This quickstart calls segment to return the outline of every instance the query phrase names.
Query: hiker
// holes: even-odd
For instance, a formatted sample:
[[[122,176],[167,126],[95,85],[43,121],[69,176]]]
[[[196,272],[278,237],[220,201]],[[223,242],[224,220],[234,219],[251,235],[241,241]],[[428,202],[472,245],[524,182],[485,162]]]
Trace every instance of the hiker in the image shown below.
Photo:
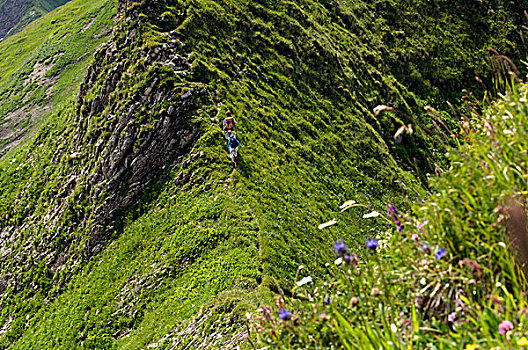
[[[229,152],[234,149],[236,153],[237,150],[241,145],[240,141],[238,140],[233,132],[231,132],[228,137],[227,142],[227,147]]]
[[[235,119],[232,115],[230,110],[226,111],[226,116],[223,122],[223,125],[222,129],[225,134],[226,139],[229,140],[229,136],[234,130],[234,134],[236,137],[237,132],[237,128]]]

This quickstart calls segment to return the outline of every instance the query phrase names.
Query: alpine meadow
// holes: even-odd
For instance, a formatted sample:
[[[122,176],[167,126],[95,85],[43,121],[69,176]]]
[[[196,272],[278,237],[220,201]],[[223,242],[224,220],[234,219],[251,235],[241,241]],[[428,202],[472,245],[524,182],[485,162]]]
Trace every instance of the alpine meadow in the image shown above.
[[[528,100],[527,71],[528,0],[507,1],[477,0],[69,0],[0,0],[0,227],[0,349],[520,349],[528,347],[528,206]]]

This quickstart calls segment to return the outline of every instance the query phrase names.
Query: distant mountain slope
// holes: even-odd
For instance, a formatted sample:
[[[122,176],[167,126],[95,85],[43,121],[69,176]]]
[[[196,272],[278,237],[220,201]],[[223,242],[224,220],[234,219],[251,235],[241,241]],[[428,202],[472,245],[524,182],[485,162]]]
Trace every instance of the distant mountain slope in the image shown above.
[[[114,2],[93,1],[89,2],[75,1],[29,24],[22,33],[9,37],[0,44],[0,100],[0,155],[4,154],[17,144],[32,130],[37,126],[44,117],[58,105],[69,99],[75,98],[75,93],[82,80],[95,48],[107,39],[113,27]]]
[[[318,276],[326,269],[321,262],[330,257],[332,243],[341,238],[359,245],[381,228],[360,219],[364,214],[390,203],[404,206],[425,196],[426,173],[434,171],[446,141],[423,108],[449,95],[461,85],[475,84],[468,71],[484,69],[482,53],[492,41],[502,51],[513,52],[511,39],[521,6],[477,2],[479,17],[471,6],[452,9],[451,2],[410,1],[421,10],[394,0],[358,1],[247,1],[243,0],[141,1],[121,0],[112,38],[97,50],[80,86],[72,84],[35,136],[2,159],[0,166],[0,205],[3,215],[0,224],[0,346],[24,349],[45,348],[165,348],[230,347],[244,337],[242,314],[278,292],[288,293],[301,263],[305,275]],[[228,159],[220,126],[225,110],[232,109],[238,121],[242,145],[236,168]],[[349,198],[359,202],[338,224],[326,231],[317,230],[318,224],[334,217],[337,205]],[[61,60],[60,40],[51,41],[41,50],[47,57],[28,66],[35,73],[35,64]],[[374,114],[373,109],[380,104],[395,106],[406,114]],[[393,136],[397,129],[412,122],[414,131],[396,142]],[[23,84],[14,84],[8,92],[24,100]],[[47,19],[46,34],[54,35],[57,22]],[[455,126],[454,117],[443,112],[444,122]],[[90,3],[78,0],[67,5],[73,9]],[[9,42],[19,44],[29,27]],[[94,18],[105,11],[91,10]],[[107,9],[104,2],[98,2],[99,9]],[[466,18],[480,24],[474,28]]]
[[[57,7],[63,5],[70,0],[3,0],[0,4],[0,39],[18,32],[27,25],[44,14],[51,11]]]

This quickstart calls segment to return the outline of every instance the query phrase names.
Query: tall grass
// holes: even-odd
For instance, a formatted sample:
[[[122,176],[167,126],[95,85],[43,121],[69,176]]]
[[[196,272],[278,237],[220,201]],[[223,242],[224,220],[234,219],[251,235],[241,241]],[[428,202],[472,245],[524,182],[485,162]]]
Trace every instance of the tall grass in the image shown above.
[[[403,349],[450,348],[462,349],[521,348],[528,344],[525,337],[527,312],[525,271],[528,252],[526,244],[526,203],[528,171],[528,138],[526,127],[528,120],[528,90],[525,84],[514,83],[509,85],[511,91],[489,107],[483,115],[474,114],[469,120],[471,127],[460,129],[466,142],[449,153],[451,168],[442,176],[432,181],[433,194],[425,204],[415,208],[411,214],[401,215],[390,205],[386,219],[386,231],[377,233],[378,246],[371,249],[358,249],[345,255],[342,248],[336,261],[327,263],[327,278],[303,285],[291,298],[283,296],[278,305],[291,311],[292,318],[280,320],[275,310],[268,309],[251,317],[254,334],[260,343],[285,348]],[[356,253],[359,260],[352,259],[347,255]],[[384,220],[380,217],[364,220]]]

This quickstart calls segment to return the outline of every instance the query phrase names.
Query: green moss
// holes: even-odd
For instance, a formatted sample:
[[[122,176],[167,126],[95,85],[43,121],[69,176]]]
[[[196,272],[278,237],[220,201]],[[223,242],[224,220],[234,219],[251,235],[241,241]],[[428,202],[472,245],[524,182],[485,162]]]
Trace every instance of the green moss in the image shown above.
[[[10,330],[2,339],[2,345],[17,348],[50,348],[101,347],[144,348],[163,339],[167,348],[177,339],[189,345],[193,335],[179,335],[197,314],[209,315],[200,328],[204,335],[223,334],[242,325],[244,311],[255,307],[281,289],[289,294],[300,263],[308,275],[322,275],[334,241],[341,238],[361,246],[365,238],[385,226],[360,220],[366,210],[383,208],[389,202],[406,208],[425,196],[426,174],[443,161],[434,154],[447,148],[443,136],[427,132],[431,119],[422,108],[431,102],[459,96],[455,88],[473,83],[459,70],[483,67],[482,59],[471,59],[499,31],[504,37],[493,39],[507,49],[510,19],[494,20],[498,28],[484,40],[469,37],[459,28],[468,28],[481,35],[480,28],[465,24],[469,9],[448,7],[415,0],[418,11],[396,1],[353,2],[339,1],[194,1],[136,3],[128,10],[131,20],[118,22],[113,40],[126,42],[125,30],[140,32],[119,54],[120,62],[104,57],[105,50],[95,55],[102,72],[78,103],[74,102],[81,74],[88,64],[85,54],[96,47],[90,37],[105,32],[114,4],[78,4],[73,1],[65,23],[58,32],[51,20],[66,13],[51,13],[3,43],[0,94],[21,104],[26,93],[34,95],[39,104],[49,103],[44,91],[33,85],[21,93],[19,84],[30,72],[35,62],[55,64],[47,77],[61,76],[55,84],[54,111],[33,137],[17,151],[5,157],[0,165],[0,204],[5,214],[5,226],[21,227],[29,219],[33,226],[23,228],[10,245],[12,257],[23,250],[29,238],[38,236],[37,246],[65,254],[63,263],[27,261],[28,270],[20,269],[20,289],[8,291],[0,317],[14,319]],[[96,143],[113,137],[111,118],[120,118],[149,88],[174,92],[175,99],[195,90],[205,91],[181,117],[183,127],[195,126],[200,130],[190,156],[186,151],[181,162],[169,159],[137,201],[103,224],[104,240],[100,253],[85,252],[97,216],[96,211],[112,194],[88,185],[89,176],[97,172],[101,154]],[[134,150],[176,102],[164,101],[136,109],[131,122],[139,130]],[[234,111],[242,144],[236,169],[226,155],[220,124],[226,109]],[[186,75],[159,62],[147,64],[144,56],[167,44],[181,42],[176,60],[186,60]],[[393,105],[425,126],[414,125],[415,133],[396,145],[392,135],[409,117],[389,112],[375,116],[372,109],[379,104]],[[108,75],[121,62],[125,71],[101,112],[84,121],[93,101],[105,91]],[[351,198],[368,207],[348,211],[336,226],[322,232],[317,225],[337,215],[337,205]],[[63,204],[65,213],[57,217],[57,235],[47,230],[46,214]],[[90,34],[66,36],[66,28],[83,26],[95,16]],[[37,51],[26,64],[13,53],[15,46]],[[33,29],[49,39],[38,45]],[[120,178],[120,192],[127,192],[126,178]],[[504,14],[518,9],[495,5]],[[491,18],[485,12],[477,20],[486,24]],[[8,261],[1,271],[16,269]],[[430,64],[433,49],[439,59]],[[403,13],[401,22],[393,13]]]

